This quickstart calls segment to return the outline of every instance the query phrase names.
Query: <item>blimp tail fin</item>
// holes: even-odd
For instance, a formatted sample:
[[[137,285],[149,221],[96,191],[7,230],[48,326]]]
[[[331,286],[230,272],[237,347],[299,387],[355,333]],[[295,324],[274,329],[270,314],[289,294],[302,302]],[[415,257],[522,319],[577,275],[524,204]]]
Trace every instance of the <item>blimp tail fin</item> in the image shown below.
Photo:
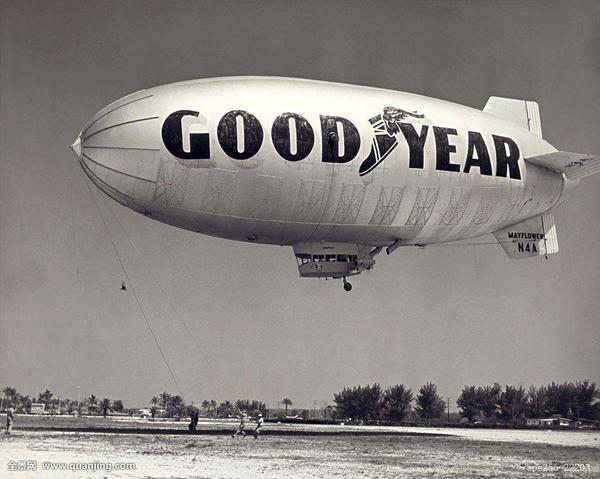
[[[492,96],[488,100],[483,111],[512,122],[528,130],[541,138],[542,134],[540,114],[539,106],[537,102]]]
[[[509,257],[513,259],[520,259],[535,256],[545,256],[559,252],[558,242],[553,214],[549,212],[522,222],[494,232],[495,237]]]
[[[559,173],[564,173],[567,178],[573,180],[578,180],[584,177],[600,172],[600,156],[595,155],[583,154],[559,151],[548,154],[527,158],[526,161]]]

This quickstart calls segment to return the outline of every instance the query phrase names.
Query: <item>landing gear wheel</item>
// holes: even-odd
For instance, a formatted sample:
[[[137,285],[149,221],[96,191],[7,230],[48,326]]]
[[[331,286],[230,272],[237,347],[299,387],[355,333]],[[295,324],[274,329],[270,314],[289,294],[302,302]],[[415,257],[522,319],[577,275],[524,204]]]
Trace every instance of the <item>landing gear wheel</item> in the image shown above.
[[[345,278],[343,280],[343,284],[344,290],[348,292],[352,290],[352,287],[351,283],[347,282]]]

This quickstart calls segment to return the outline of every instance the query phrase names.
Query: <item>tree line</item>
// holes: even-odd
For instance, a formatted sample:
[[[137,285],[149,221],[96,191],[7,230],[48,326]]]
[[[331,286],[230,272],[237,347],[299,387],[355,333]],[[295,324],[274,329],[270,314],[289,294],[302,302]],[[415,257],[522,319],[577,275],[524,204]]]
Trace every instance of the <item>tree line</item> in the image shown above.
[[[517,387],[506,385],[504,389],[497,383],[490,386],[465,386],[462,391],[457,401],[460,415],[470,421],[479,420],[490,423],[495,422],[499,420],[506,423],[516,423],[523,422],[525,418],[544,418],[556,415],[577,421],[600,421],[600,391],[594,382],[585,381],[553,383],[543,386],[530,386],[528,390],[521,386]]]
[[[12,406],[17,413],[31,413],[32,404],[37,403],[44,404],[45,410],[51,414],[76,414],[101,415],[105,417],[111,413],[136,415],[140,410],[134,408],[125,408],[122,400],[118,399],[100,398],[93,394],[80,401],[57,397],[48,388],[33,397],[19,393],[15,387],[7,386],[2,389],[0,410],[5,409]],[[232,402],[228,400],[218,403],[214,400],[204,400],[197,407],[193,402],[188,404],[180,395],[174,395],[165,391],[152,397],[148,404],[151,417],[189,417],[191,410],[197,410],[207,417],[215,417],[225,418],[235,416],[243,411],[251,415],[262,413],[265,417],[268,411],[265,403],[257,400],[241,399]]]
[[[149,403],[151,415],[153,418],[157,416],[170,417],[188,417],[191,411],[201,412],[203,416],[217,418],[227,418],[236,416],[242,411],[253,416],[260,413],[267,417],[268,411],[266,404],[261,401],[246,399],[239,399],[233,402],[228,400],[219,403],[215,400],[203,400],[198,406],[193,403],[186,404],[181,396],[177,395],[172,395],[167,392],[163,392],[156,396],[153,396]]]
[[[508,424],[524,423],[526,418],[545,418],[553,416],[560,416],[576,421],[585,421],[596,422],[600,421],[600,392],[595,383],[586,380],[559,384],[554,382],[545,386],[531,386],[527,391],[524,387],[507,385],[503,388],[498,382],[487,386],[465,386],[456,402],[460,417],[472,422],[495,423],[499,421]],[[439,418],[444,414],[447,405],[438,393],[436,384],[429,382],[419,388],[418,393],[414,397],[412,390],[401,384],[388,387],[385,391],[378,383],[364,386],[347,387],[334,395],[335,407],[331,414],[333,419],[369,422],[378,422],[382,421],[399,422],[403,421],[409,413],[413,413],[426,423]]]
[[[125,409],[122,401],[118,399],[112,400],[106,398],[100,399],[94,394],[80,401],[64,398],[57,397],[48,389],[39,393],[35,396],[24,395],[18,392],[15,387],[7,386],[2,389],[3,397],[2,403],[4,409],[11,405],[17,413],[30,413],[33,403],[44,404],[45,410],[52,414],[56,414],[63,412],[68,414],[83,413],[94,415],[100,414],[105,416],[112,412],[121,413]]]
[[[600,391],[594,382],[586,380],[528,387],[507,385],[503,388],[500,384],[481,386],[464,386],[456,402],[459,416],[469,422],[517,424],[525,422],[525,418],[545,418],[558,415],[572,420],[600,423]],[[347,387],[334,395],[334,405],[325,408],[325,418],[338,421],[381,422],[402,422],[409,414],[427,423],[440,418],[444,413],[448,405],[439,394],[435,384],[428,382],[419,388],[416,394],[403,384],[396,384],[385,389],[378,383],[361,386]],[[66,398],[57,398],[48,388],[34,397],[20,394],[14,387],[7,386],[3,388],[2,409],[12,406],[18,413],[30,413],[32,403],[43,403],[49,413],[85,414],[106,416],[113,413],[134,415],[138,413],[137,409],[126,409],[121,400],[100,399],[93,394],[80,402]],[[259,400],[241,399],[219,403],[215,400],[204,400],[197,405],[185,402],[181,395],[173,395],[165,391],[152,397],[149,403],[150,416],[188,418],[191,411],[196,411],[207,417],[222,418],[235,417],[242,411],[253,416],[261,413],[268,418],[269,411],[265,403]],[[293,404],[291,399],[285,397],[282,401],[287,416],[289,406]]]
[[[442,415],[446,407],[445,403],[438,393],[436,384],[429,382],[419,388],[418,393],[414,396],[412,390],[401,384],[391,386],[384,390],[378,382],[372,385],[349,387],[344,388],[341,392],[334,394],[335,407],[332,413],[334,419],[368,422],[390,421],[399,422],[403,420],[412,409],[413,399],[415,403],[414,411],[427,422]]]

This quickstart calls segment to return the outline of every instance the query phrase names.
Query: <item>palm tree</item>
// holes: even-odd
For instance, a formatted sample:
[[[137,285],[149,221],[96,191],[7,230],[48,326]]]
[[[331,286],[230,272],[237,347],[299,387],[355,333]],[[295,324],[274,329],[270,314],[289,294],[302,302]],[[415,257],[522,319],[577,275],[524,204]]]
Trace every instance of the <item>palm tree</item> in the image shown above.
[[[0,411],[2,407],[7,408],[12,405],[15,409],[19,408],[17,403],[20,396],[15,387],[6,386],[2,391],[4,395],[4,401],[0,400]]]
[[[91,413],[95,414],[97,409],[97,398],[96,396],[92,394],[87,400],[88,404],[88,412]]]
[[[46,389],[43,393],[39,393],[37,398],[37,402],[45,403],[46,407],[47,407],[49,403],[53,396],[53,394],[50,390]]]
[[[208,400],[204,400],[203,402],[202,400],[201,406],[205,411],[208,416],[208,414],[210,406],[210,401]]]
[[[288,413],[288,406],[292,406],[293,404],[292,400],[286,397],[280,402],[284,405],[285,405],[285,414],[287,417]]]
[[[2,391],[7,401],[10,403],[14,402],[14,398],[15,399],[17,395],[17,391],[15,387],[12,387],[6,386]]]
[[[169,403],[171,398],[171,395],[167,392],[166,391],[160,394],[161,405],[163,410],[167,409]]]
[[[108,413],[110,409],[111,411],[111,403],[110,399],[106,398],[102,399],[99,405],[100,411],[105,419]]]
[[[215,416],[216,416],[217,408],[218,404],[216,400],[211,400],[210,403],[210,409],[213,411],[214,415]]]

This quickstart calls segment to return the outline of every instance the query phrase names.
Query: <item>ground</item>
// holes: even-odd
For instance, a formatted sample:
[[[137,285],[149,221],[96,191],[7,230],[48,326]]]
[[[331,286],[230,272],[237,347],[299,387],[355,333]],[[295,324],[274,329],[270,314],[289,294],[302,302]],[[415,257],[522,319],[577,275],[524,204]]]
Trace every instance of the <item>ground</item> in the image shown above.
[[[0,437],[0,477],[154,477],[247,478],[379,477],[383,478],[468,477],[598,477],[600,473],[600,433],[573,431],[528,431],[413,428],[389,428],[334,426],[312,426],[265,424],[265,435],[258,439],[237,437],[233,439],[227,433],[235,429],[235,422],[218,422],[202,423],[198,426],[205,433],[192,436],[185,433],[186,423],[161,423],[122,421],[101,418],[85,419],[44,418],[33,420],[21,419],[21,429],[16,429],[12,435]],[[92,463],[134,463],[136,469],[127,471],[56,471],[42,470],[44,462],[79,463],[78,467]],[[7,472],[10,460],[35,460],[37,471]],[[112,432],[82,432],[94,429]]]

